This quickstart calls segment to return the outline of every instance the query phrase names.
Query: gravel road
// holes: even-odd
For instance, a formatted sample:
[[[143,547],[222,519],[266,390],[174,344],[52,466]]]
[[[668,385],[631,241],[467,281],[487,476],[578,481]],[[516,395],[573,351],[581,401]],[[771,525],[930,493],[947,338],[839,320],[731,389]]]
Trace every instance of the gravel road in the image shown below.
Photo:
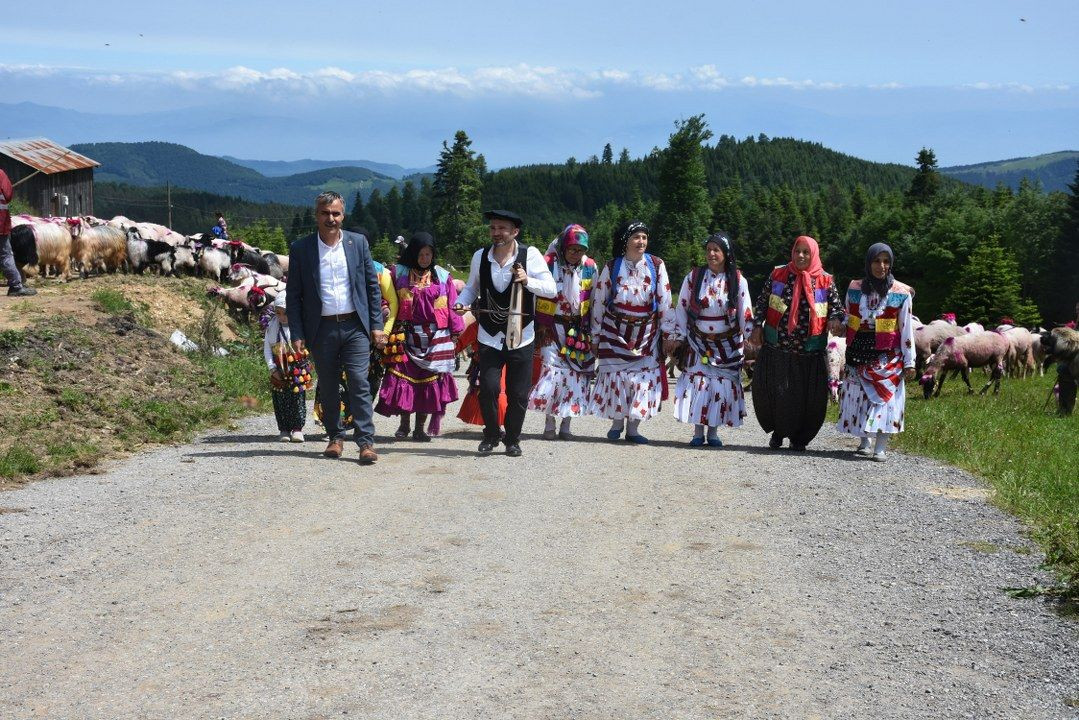
[[[1012,599],[998,589],[1041,580],[1039,554],[1012,519],[987,504],[984,490],[971,476],[933,461],[897,455],[885,466],[851,457],[852,442],[826,428],[808,453],[771,452],[752,416],[741,430],[723,432],[724,450],[691,449],[669,410],[641,428],[654,442],[646,448],[601,441],[604,421],[579,421],[574,430],[593,437],[569,443],[540,441],[541,417],[529,414],[522,459],[475,456],[478,432],[448,418],[444,437],[429,445],[382,442],[377,466],[359,467],[354,444],[341,461],[323,460],[313,427],[304,447],[273,443],[273,417],[256,417],[183,446],[159,448],[107,466],[101,474],[42,481],[0,496],[0,718],[610,718],[1079,718],[1079,624],[1060,618],[1041,600]],[[391,435],[395,422],[379,418],[380,439]]]

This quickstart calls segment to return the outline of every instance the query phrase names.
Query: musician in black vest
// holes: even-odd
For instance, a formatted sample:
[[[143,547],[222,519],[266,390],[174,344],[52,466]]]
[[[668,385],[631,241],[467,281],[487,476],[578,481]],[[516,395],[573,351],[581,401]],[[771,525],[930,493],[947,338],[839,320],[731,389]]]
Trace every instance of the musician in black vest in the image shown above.
[[[502,209],[484,212],[484,220],[488,222],[492,246],[476,251],[472,258],[468,283],[458,297],[454,310],[463,315],[471,306],[479,324],[480,407],[484,420],[484,438],[478,449],[481,454],[488,454],[498,446],[501,433],[498,411],[502,372],[506,368],[506,391],[508,404],[505,416],[505,437],[506,455],[513,457],[521,456],[520,434],[531,384],[534,337],[534,297],[553,298],[557,291],[555,282],[541,253],[536,248],[517,243],[523,219],[514,213]],[[506,346],[507,321],[520,317],[522,330],[520,343],[513,350]],[[520,316],[513,315],[510,306],[513,283],[521,283],[523,292]]]

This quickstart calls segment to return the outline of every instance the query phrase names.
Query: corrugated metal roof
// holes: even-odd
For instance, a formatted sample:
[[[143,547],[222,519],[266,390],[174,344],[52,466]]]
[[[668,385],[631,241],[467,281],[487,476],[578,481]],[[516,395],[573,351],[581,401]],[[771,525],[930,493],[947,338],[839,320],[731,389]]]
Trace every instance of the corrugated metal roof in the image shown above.
[[[98,167],[100,163],[61,146],[45,138],[32,138],[16,140],[0,140],[0,153],[12,158],[46,174],[53,174],[71,170]]]

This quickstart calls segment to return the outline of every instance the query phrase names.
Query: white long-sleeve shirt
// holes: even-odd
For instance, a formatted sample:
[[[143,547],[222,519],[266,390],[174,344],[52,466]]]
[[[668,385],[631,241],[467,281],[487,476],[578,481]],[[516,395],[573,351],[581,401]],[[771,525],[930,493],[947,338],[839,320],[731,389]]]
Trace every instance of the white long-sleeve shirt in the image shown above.
[[[343,237],[333,246],[326,245],[319,236],[317,242],[319,261],[319,273],[320,283],[319,292],[322,305],[321,314],[325,316],[344,314],[355,311],[350,292],[347,261],[345,255]]]
[[[509,255],[505,265],[500,264],[493,256],[493,248],[476,250],[471,260],[469,278],[457,301],[461,305],[468,307],[480,296],[480,276],[484,257],[489,262],[494,288],[501,293],[508,287],[513,277],[513,266],[519,249],[515,241],[513,250]],[[536,296],[549,299],[555,297],[557,293],[556,283],[541,253],[530,245],[527,249],[525,270],[528,276],[525,288]],[[481,325],[478,330],[478,339],[480,343],[498,349],[503,349],[505,333],[503,330],[492,337]],[[535,326],[534,320],[523,328],[521,347],[534,342]]]
[[[276,368],[272,351],[272,346],[280,341],[291,342],[289,326],[281,324],[276,315],[270,319],[267,326],[264,341],[264,359],[271,373]]]

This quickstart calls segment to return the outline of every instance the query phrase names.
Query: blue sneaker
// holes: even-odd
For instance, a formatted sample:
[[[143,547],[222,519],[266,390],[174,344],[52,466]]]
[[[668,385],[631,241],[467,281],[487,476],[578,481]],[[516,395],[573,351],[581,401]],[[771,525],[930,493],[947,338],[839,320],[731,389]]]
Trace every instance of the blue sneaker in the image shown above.
[[[627,434],[625,439],[629,442],[642,445],[647,444],[649,442],[647,438],[641,435],[629,435]]]
[[[694,447],[702,447],[705,443],[705,438],[702,436],[695,436],[688,442],[689,446]]]
[[[622,428],[615,429],[611,429],[607,431],[606,436],[609,440],[613,441],[617,441],[620,437],[622,432]]]
[[[706,442],[709,447],[723,447],[723,443],[721,439],[716,436],[711,436],[713,437],[708,437]]]

